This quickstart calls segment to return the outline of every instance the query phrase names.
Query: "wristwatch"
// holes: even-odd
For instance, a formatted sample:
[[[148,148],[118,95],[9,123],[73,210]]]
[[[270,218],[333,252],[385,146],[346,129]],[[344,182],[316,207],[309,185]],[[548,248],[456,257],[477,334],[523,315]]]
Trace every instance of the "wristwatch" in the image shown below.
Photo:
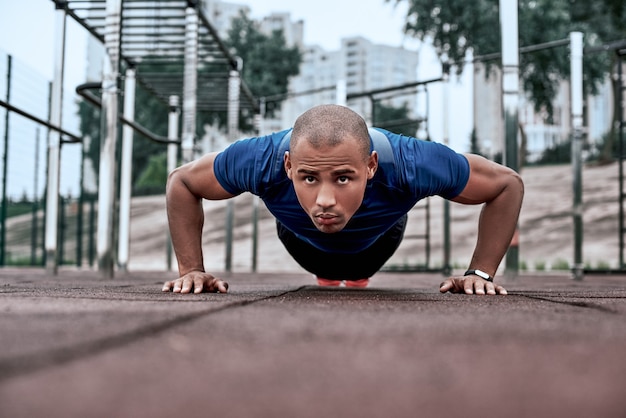
[[[492,277],[487,273],[481,270],[477,269],[470,269],[465,272],[464,276],[472,275],[476,275],[488,281],[493,282],[493,277]]]

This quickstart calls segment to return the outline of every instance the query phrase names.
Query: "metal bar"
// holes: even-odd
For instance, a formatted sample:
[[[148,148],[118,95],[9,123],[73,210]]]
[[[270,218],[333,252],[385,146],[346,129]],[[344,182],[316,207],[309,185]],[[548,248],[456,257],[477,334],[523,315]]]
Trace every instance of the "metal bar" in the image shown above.
[[[2,187],[2,204],[0,216],[0,226],[1,230],[0,241],[0,266],[5,266],[6,244],[6,229],[7,207],[7,186],[8,164],[9,136],[10,123],[9,110],[7,109],[5,113],[5,126],[3,150],[3,164]],[[10,99],[12,72],[12,55],[7,55],[7,82],[6,101],[9,103]]]
[[[66,240],[65,241],[66,225],[66,211],[67,203],[68,199],[61,197],[59,199],[59,207],[58,230],[58,240],[57,244],[58,248],[57,255],[57,265],[64,265],[64,252]]]
[[[239,107],[240,85],[239,72],[236,70],[231,70],[228,85],[228,97],[229,99],[227,117],[227,135],[230,140],[234,140],[239,132]],[[230,199],[227,204],[226,234],[225,251],[225,272],[231,272],[232,270],[233,227],[234,209],[234,202]]]
[[[234,202],[232,198],[227,201],[226,210],[225,233],[225,272],[232,272],[232,258],[233,236]]]
[[[116,204],[115,186],[117,169],[116,158],[116,148],[118,123],[118,97],[120,54],[120,30],[121,6],[122,0],[107,0],[107,9],[105,43],[106,55],[104,61],[102,92],[102,122],[100,152],[97,227],[97,247],[98,269],[104,277],[112,278],[114,274],[114,253],[113,249],[114,227],[114,211]]]
[[[93,27],[88,25],[86,21],[77,15],[73,10],[69,8],[66,1],[55,1],[57,9],[63,9],[68,16],[72,17],[74,21],[75,21],[89,32],[93,36],[97,39],[104,43],[104,36],[97,32]]]
[[[618,268],[622,269],[626,268],[624,253],[625,245],[624,204],[624,170],[623,166],[625,157],[624,152],[624,137],[623,133],[624,129],[624,99],[623,76],[623,69],[622,71],[623,60],[618,51],[616,51],[617,59],[617,78],[620,89],[621,99],[617,101],[618,105],[617,111],[619,116],[618,133],[617,138],[619,142],[618,147],[619,156],[618,157],[618,161],[619,211],[619,231],[618,235],[619,241],[619,263]]]
[[[258,196],[253,196],[252,221],[253,230],[252,233],[252,259],[251,268],[252,272],[257,272],[258,256],[258,230],[259,208],[259,200]]]
[[[449,200],[445,199],[443,201],[443,262],[442,273],[444,276],[448,276],[452,274],[451,257],[450,214],[450,204]],[[445,63],[443,67],[443,143],[448,146],[449,143],[449,76],[450,66]]]
[[[515,171],[519,170],[518,153],[518,124],[519,90],[519,57],[518,24],[518,0],[500,0],[500,17],[502,44],[502,86],[505,133],[504,161],[507,166]],[[505,274],[509,277],[517,277],[519,268],[519,254],[517,245],[511,245],[507,251],[505,263]]]
[[[168,175],[176,168],[178,161],[178,144],[181,142],[177,140],[179,129],[179,118],[180,114],[179,97],[176,95],[172,95],[169,99],[168,130],[168,138],[170,139],[170,143],[167,148],[167,167]],[[169,271],[173,270],[173,250],[171,236],[168,228],[167,233],[167,243],[166,252],[167,268]]]
[[[197,91],[197,73],[198,33],[198,16],[194,7],[187,7],[186,12],[186,30],[185,53],[184,67],[183,90],[183,105],[182,146],[182,152],[183,162],[190,162],[193,158],[193,149],[195,141],[196,131]]]
[[[124,272],[128,271],[130,236],[130,214],[131,210],[132,176],[133,136],[133,128],[129,125],[124,123],[122,135],[122,152],[121,157],[119,219],[118,256],[118,265],[120,270]],[[134,121],[135,105],[135,69],[129,68],[125,74],[124,97],[124,108],[123,110],[124,118],[130,121]]]
[[[48,153],[47,186],[45,220],[45,247],[46,269],[49,274],[57,275],[57,260],[58,224],[60,164],[60,150],[61,140],[60,133],[56,131],[51,131],[48,138]],[[63,85],[66,26],[66,15],[64,10],[60,9],[55,11],[56,16],[55,33],[54,76],[52,86],[50,113],[50,121],[52,125],[61,126],[62,120]]]
[[[523,47],[519,47],[519,53],[521,54],[533,52],[541,50],[554,48],[562,46],[568,46],[570,41],[568,37],[560,40],[550,41],[546,42]],[[497,52],[495,53],[485,54],[474,57],[470,62],[482,62],[494,60],[502,58],[502,53]]]
[[[38,183],[40,144],[40,134],[39,127],[37,127],[36,131],[34,173],[34,190],[31,223],[31,264],[32,266],[36,265],[37,242],[38,238],[38,219],[37,214],[39,207],[37,192],[38,188]]]
[[[21,109],[12,105],[6,101],[0,100],[0,105],[10,111],[16,113],[29,119],[54,131],[66,136],[71,139],[61,139],[61,143],[77,143],[82,142],[82,138],[74,134],[69,132],[62,128],[44,120],[37,117]]]
[[[240,81],[239,72],[235,70],[231,70],[228,82],[228,100],[227,123],[227,129],[228,137],[231,141],[236,139],[239,133],[239,120],[240,98]]]
[[[129,125],[136,131],[152,141],[165,144],[176,143],[180,143],[179,139],[172,140],[167,137],[162,137],[151,132],[142,126],[131,120],[126,119],[123,114],[118,114],[118,119],[125,124]],[[91,103],[99,107],[102,107],[102,100],[88,91],[90,89],[98,89],[102,87],[102,83],[98,82],[90,82],[78,86],[76,89],[77,94],[84,98]]]
[[[574,280],[582,280],[584,272],[583,257],[583,220],[582,183],[582,161],[583,121],[583,34],[580,32],[570,32],[570,69],[571,73],[570,80],[571,98],[572,136],[571,153],[573,176],[573,206],[572,211],[573,215],[574,237],[574,263],[572,271]]]
[[[356,93],[347,93],[347,100],[351,100],[357,98],[369,96],[399,90],[410,88],[422,85],[431,84],[429,83],[444,81],[442,76],[437,78],[422,81],[418,81],[395,86]]]
[[[90,142],[91,138],[87,137],[83,143],[81,149],[80,179],[80,191],[78,200],[77,217],[76,246],[76,265],[80,268],[82,267],[84,232],[84,214],[85,192],[85,174],[86,168],[85,164],[86,158],[86,143]]]
[[[200,7],[197,11],[199,19],[203,24],[203,25],[208,31],[211,35],[220,50],[224,56],[228,58],[230,65],[232,69],[238,69],[239,64],[238,63],[236,57],[234,57],[226,46],[221,40],[217,32],[213,26],[206,17]]]
[[[240,72],[240,64],[237,58],[233,56],[225,45],[221,40],[217,32],[208,20],[201,9],[199,7],[198,12],[200,20],[211,35],[224,57],[228,59],[230,67]],[[254,107],[255,112],[259,112],[257,100],[246,84],[242,82],[241,85],[241,89],[248,100]]]

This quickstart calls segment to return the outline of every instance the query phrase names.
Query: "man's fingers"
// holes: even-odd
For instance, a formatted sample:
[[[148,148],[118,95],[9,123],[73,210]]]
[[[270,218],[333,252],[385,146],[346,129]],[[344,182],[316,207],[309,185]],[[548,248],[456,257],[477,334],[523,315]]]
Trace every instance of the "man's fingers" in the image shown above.
[[[180,293],[186,294],[191,292],[191,291],[194,286],[194,282],[196,281],[188,280],[183,280],[182,287],[180,291]]]
[[[451,280],[449,279],[447,280],[446,280],[440,284],[440,291],[441,293],[445,293],[451,290],[452,286]]]
[[[484,295],[485,293],[485,287],[482,283],[476,282],[475,283],[475,291],[474,289],[475,294],[480,295]]]
[[[501,286],[477,277],[476,278],[470,277],[465,277],[461,278],[457,277],[453,277],[447,279],[441,283],[439,289],[441,293],[446,293],[446,292],[482,295],[494,295],[498,294],[502,295],[506,295],[507,291]]]
[[[217,291],[220,293],[226,293],[228,292],[228,288],[229,286],[227,282],[221,280],[217,280]]]
[[[195,294],[202,293],[204,289],[204,281],[200,276],[199,278],[195,278],[193,281],[193,291]],[[190,289],[191,291],[191,286]]]
[[[464,283],[462,279],[454,278],[447,278],[440,286],[440,292],[444,293],[448,291],[452,293],[460,293],[464,292]]]
[[[180,293],[184,294],[191,293],[198,294],[204,292],[227,293],[229,286],[227,282],[216,278],[211,275],[204,273],[199,274],[190,274],[175,280],[165,282],[162,288],[163,293],[171,291],[175,293]]]

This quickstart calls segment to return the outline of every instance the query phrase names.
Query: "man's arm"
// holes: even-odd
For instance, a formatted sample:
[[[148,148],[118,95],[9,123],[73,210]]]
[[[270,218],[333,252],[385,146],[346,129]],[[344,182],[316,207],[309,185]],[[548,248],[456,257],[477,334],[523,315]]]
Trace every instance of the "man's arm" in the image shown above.
[[[523,199],[524,189],[521,177],[514,170],[476,155],[466,155],[470,165],[470,177],[464,190],[453,201],[464,204],[484,204],[479,221],[477,243],[468,269],[479,269],[494,277],[498,267],[508,248],[515,231]],[[488,294],[507,294],[505,289],[475,275],[459,277],[452,277],[443,282],[440,288],[441,292]]]
[[[202,199],[219,200],[233,197],[233,195],[224,190],[215,177],[213,166],[216,153],[210,153],[197,160],[184,165],[174,170],[169,174],[166,190],[166,205],[170,232],[172,243],[178,262],[179,278],[175,280],[164,283],[162,291],[173,291],[177,293],[199,293],[205,291],[226,293],[228,288],[227,283],[204,271],[202,247],[202,230],[204,222],[204,213],[202,207]]]

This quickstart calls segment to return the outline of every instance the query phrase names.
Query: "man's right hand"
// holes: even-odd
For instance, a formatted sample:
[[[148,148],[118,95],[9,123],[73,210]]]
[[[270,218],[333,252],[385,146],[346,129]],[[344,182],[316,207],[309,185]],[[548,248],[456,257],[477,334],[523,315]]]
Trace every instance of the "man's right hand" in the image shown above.
[[[227,293],[228,289],[228,283],[208,273],[199,271],[192,271],[179,278],[172,281],[165,282],[162,289],[163,292],[185,293],[200,293],[204,292],[217,293]]]

